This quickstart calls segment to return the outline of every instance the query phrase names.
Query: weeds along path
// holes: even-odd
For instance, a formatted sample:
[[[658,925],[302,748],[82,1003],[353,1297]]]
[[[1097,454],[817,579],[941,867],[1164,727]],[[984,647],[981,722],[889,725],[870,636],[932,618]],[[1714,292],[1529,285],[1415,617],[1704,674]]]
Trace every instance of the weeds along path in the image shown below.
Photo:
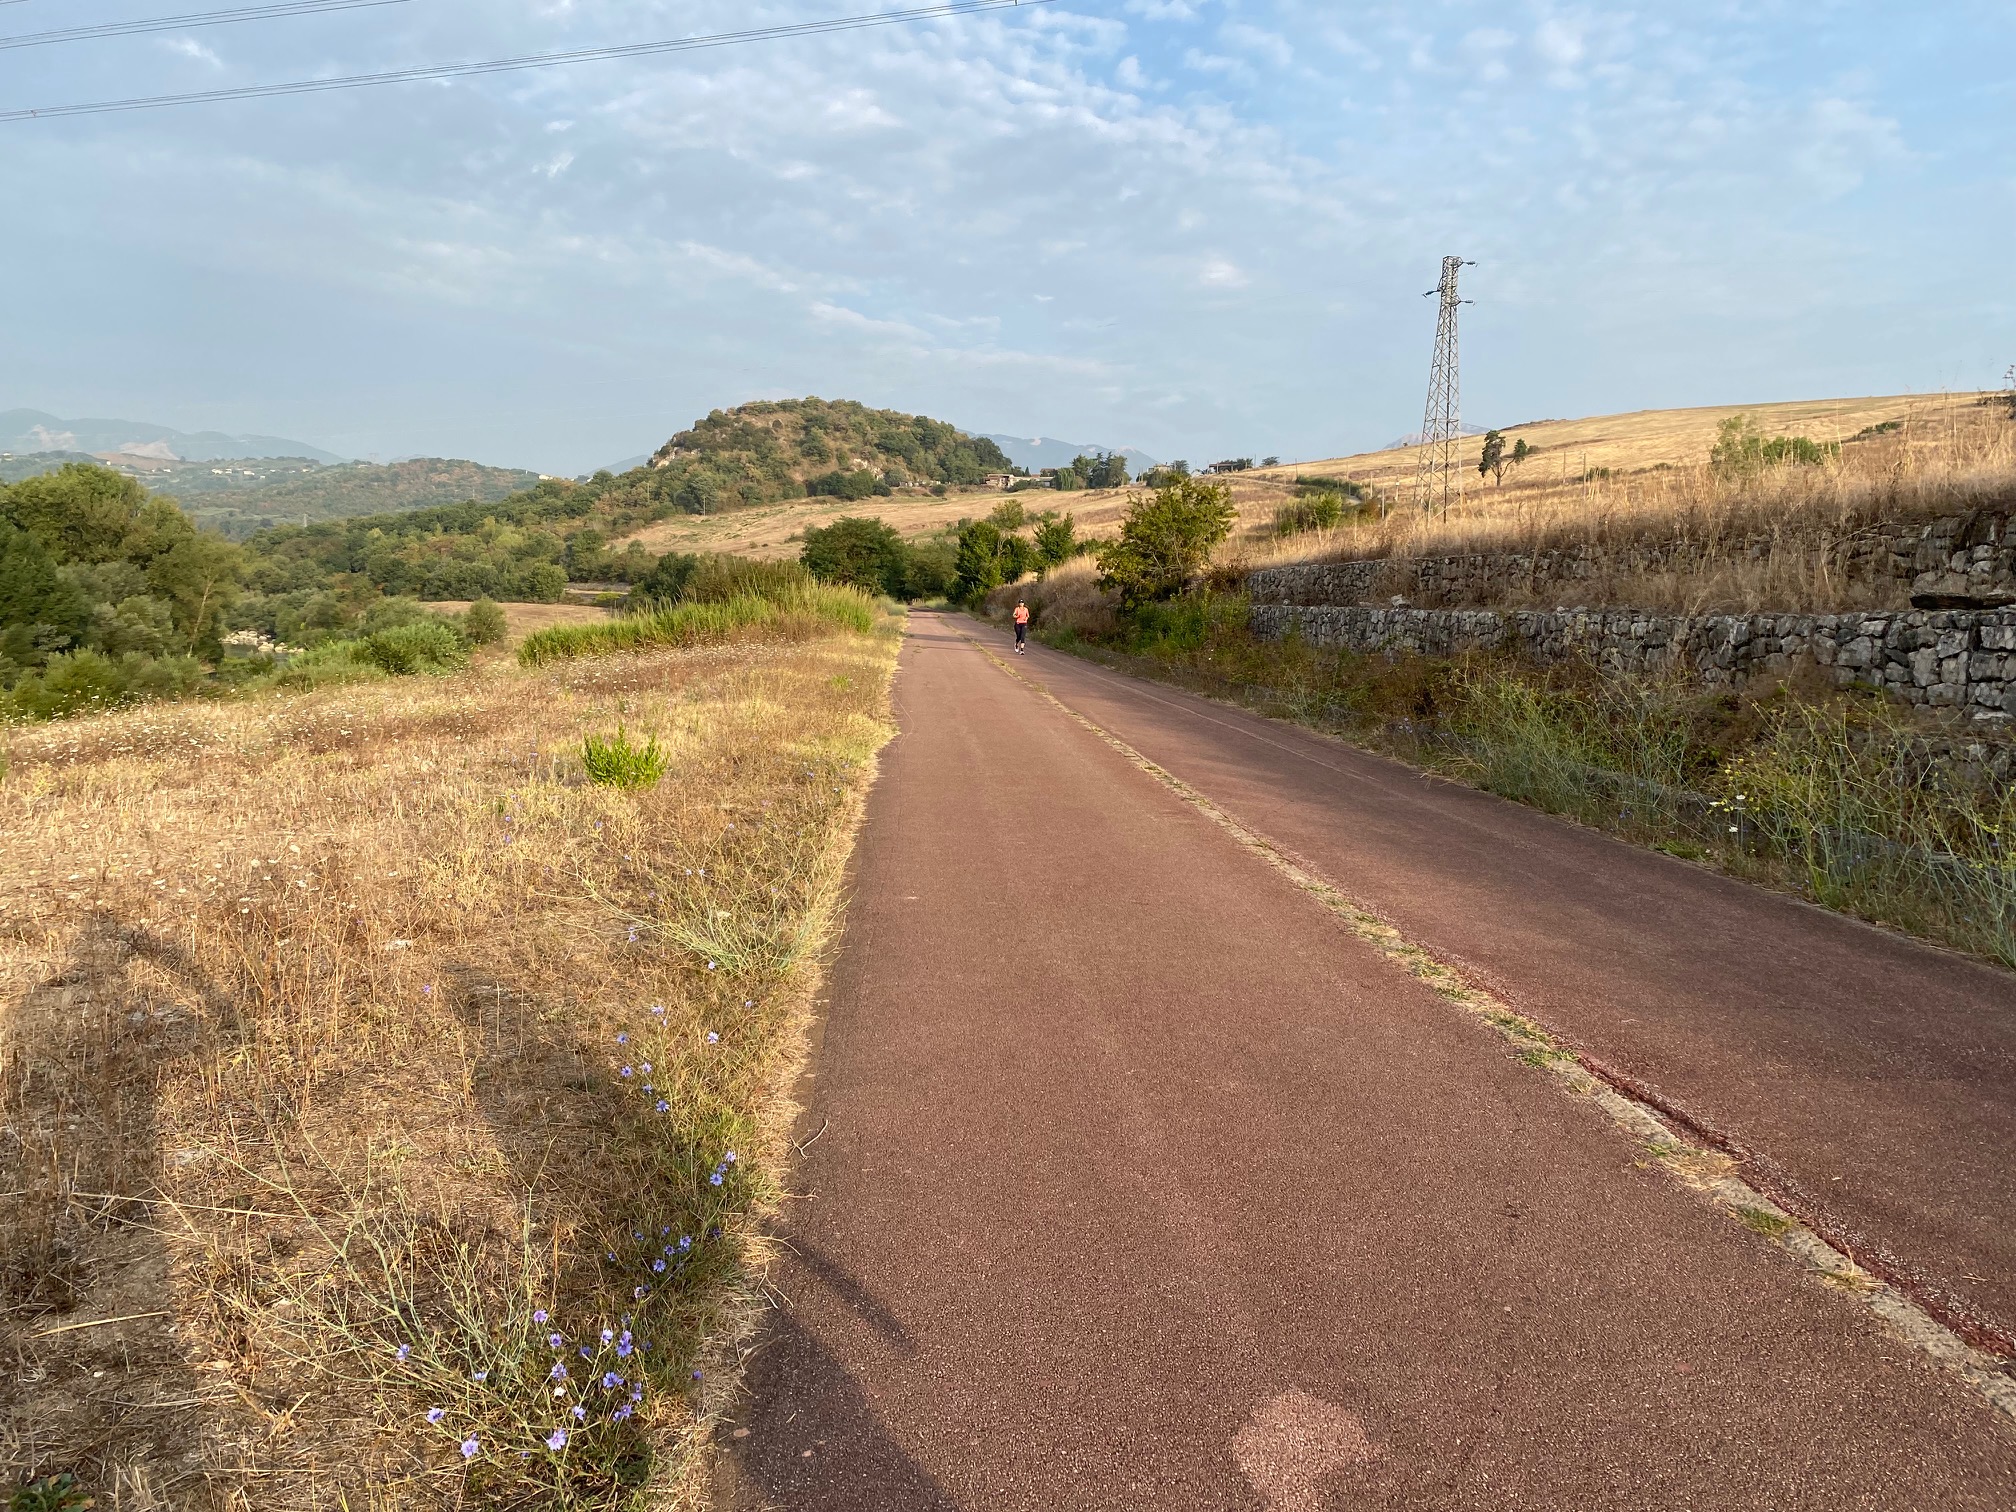
[[[788,640],[507,667],[235,704],[157,706],[14,733],[0,802],[0,1466],[10,1478],[73,1473],[101,1508],[588,1507],[683,1504],[763,1247],[751,1224],[776,1194],[815,965],[886,719],[897,636],[889,622],[870,635],[797,626]],[[581,741],[621,727],[662,745],[666,775],[636,792],[586,781]]]
[[[1566,1097],[1543,1040],[1508,1046],[1285,869],[1032,685],[1050,664],[990,655],[951,617],[917,614],[895,690],[898,722],[857,848],[847,924],[814,1057],[799,1199],[787,1204],[774,1304],[721,1480],[724,1505],[805,1512],[1176,1508],[1872,1509],[2005,1507],[2016,1494],[2016,1431],[1986,1393],[1935,1364],[1842,1290],[1864,1284],[1852,1267],[1828,1279],[1667,1177],[1672,1142],[1656,1123],[1621,1134],[1597,1089]]]
[[[1023,669],[1056,696],[1166,770],[1350,900],[1537,1023],[1597,1072],[1739,1159],[1747,1176],[1839,1249],[1900,1284],[1958,1333],[2004,1356],[2016,1355],[2016,1036],[2016,976],[1525,808],[1291,725],[1038,647]]]

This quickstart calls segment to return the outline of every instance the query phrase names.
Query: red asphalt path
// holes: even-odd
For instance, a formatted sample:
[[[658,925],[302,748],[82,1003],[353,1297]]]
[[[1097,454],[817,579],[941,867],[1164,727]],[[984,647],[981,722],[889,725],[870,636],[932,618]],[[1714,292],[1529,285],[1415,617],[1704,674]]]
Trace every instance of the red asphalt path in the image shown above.
[[[1749,1175],[1843,1249],[1902,1282],[1974,1341],[2016,1355],[2016,977],[1354,749],[1329,738],[1036,647],[1018,666],[1062,701],[1154,761],[1419,945],[1555,1032],[1625,1084],[1746,1155]],[[970,631],[1005,646],[1007,637],[973,623]]]
[[[731,1505],[812,1509],[1265,1508],[2005,1508],[2016,1503],[2016,1432],[1857,1305],[1648,1165],[1608,1120],[1343,930],[1311,897],[972,645],[960,621],[918,614],[896,687],[898,720],[857,851],[846,935],[812,1072],[800,1198],[788,1208],[779,1295],[723,1490]],[[1071,702],[1070,664],[1033,655],[1026,663]]]

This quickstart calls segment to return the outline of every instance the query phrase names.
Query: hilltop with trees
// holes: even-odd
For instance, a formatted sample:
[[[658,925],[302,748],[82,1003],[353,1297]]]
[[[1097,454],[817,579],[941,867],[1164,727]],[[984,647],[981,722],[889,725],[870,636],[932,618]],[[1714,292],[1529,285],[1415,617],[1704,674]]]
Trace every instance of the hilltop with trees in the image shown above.
[[[660,446],[647,467],[623,476],[625,494],[684,513],[709,514],[738,507],[809,496],[861,499],[902,490],[981,484],[989,474],[1014,470],[994,441],[970,436],[943,421],[843,401],[807,400],[760,401],[713,413]]]

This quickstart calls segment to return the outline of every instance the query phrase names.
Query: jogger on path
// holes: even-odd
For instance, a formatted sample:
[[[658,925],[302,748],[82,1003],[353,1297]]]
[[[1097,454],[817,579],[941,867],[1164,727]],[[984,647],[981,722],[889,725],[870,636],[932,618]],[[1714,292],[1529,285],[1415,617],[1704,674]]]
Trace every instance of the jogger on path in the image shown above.
[[[1013,616],[1016,654],[1021,655],[1026,653],[1026,637],[1031,615],[1026,602],[1018,601]]]

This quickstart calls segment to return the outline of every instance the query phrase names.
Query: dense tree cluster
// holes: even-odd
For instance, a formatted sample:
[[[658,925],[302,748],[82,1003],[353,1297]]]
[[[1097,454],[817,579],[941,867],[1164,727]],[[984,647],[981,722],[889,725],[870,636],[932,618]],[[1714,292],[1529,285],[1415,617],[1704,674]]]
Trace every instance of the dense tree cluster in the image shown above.
[[[225,617],[238,595],[245,565],[242,552],[223,538],[197,530],[172,500],[150,497],[135,480],[95,465],[74,464],[0,488],[0,684],[13,711],[34,714],[73,703],[120,697],[131,691],[178,692],[202,678],[204,660],[221,657]]]
[[[968,436],[942,421],[840,401],[812,399],[757,402],[717,412],[674,436],[653,456],[651,468],[625,475],[620,488],[636,498],[680,512],[702,514],[813,494],[856,500],[911,485],[974,485],[991,473],[1010,470],[1008,459],[991,440]]]

